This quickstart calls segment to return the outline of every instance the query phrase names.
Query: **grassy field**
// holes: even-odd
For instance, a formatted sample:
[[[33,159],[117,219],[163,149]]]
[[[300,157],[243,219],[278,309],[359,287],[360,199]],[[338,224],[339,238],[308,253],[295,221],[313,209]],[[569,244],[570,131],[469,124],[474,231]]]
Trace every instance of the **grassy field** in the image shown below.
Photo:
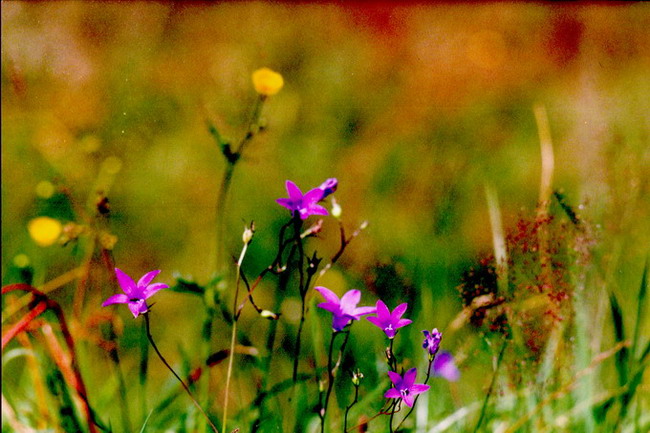
[[[2,431],[13,432],[428,432],[647,432],[650,428],[650,328],[647,287],[650,252],[650,8],[643,3],[566,4],[329,2],[308,3],[234,2],[7,2],[2,3]],[[101,305],[118,293],[117,305]]]

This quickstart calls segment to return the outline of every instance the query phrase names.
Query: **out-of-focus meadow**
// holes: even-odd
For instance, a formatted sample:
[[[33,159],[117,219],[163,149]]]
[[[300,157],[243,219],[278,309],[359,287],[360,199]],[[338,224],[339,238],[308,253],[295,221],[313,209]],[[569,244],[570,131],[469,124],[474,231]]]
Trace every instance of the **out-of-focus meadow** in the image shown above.
[[[274,199],[285,196],[284,181],[289,178],[305,190],[336,176],[343,223],[349,234],[365,220],[368,225],[319,283],[338,293],[360,288],[366,306],[381,298],[392,307],[406,301],[414,324],[400,332],[396,343],[413,365],[421,365],[421,330],[436,327],[444,333],[442,347],[455,355],[463,377],[453,384],[437,379],[418,413],[418,431],[443,431],[437,422],[465,407],[449,431],[474,431],[501,345],[488,307],[463,320],[472,300],[468,285],[481,295],[496,293],[487,271],[499,237],[489,213],[499,211],[511,270],[504,314],[517,316],[509,325],[525,324],[522,352],[507,351],[480,431],[509,431],[516,419],[524,419],[518,431],[603,431],[612,428],[640,431],[648,426],[648,384],[642,372],[627,415],[615,404],[633,386],[621,379],[625,355],[631,378],[648,360],[636,364],[648,339],[650,323],[637,317],[647,299],[638,296],[650,241],[650,8],[643,3],[562,5],[540,4],[419,4],[325,3],[2,2],[2,285],[25,281],[38,288],[85,263],[90,249],[83,237],[66,245],[38,246],[30,236],[27,223],[39,215],[82,224],[81,214],[93,215],[98,193],[109,198],[110,220],[92,224],[107,237],[116,265],[135,278],[153,269],[163,270],[157,280],[173,285],[178,274],[206,285],[215,273],[217,197],[226,162],[207,125],[215,125],[223,137],[235,141],[244,135],[256,96],[250,73],[264,65],[282,74],[286,85],[263,105],[263,130],[254,137],[237,167],[226,204],[224,250],[227,257],[238,257],[244,226],[255,220],[256,232],[243,268],[251,280],[274,259],[278,231],[289,215]],[[72,306],[79,284],[75,278],[48,293],[64,307],[80,350],[80,364],[94,411],[122,432],[115,400],[118,386],[106,350],[97,347],[103,337],[94,324],[112,311],[119,316],[119,351],[130,400],[137,401],[131,421],[136,432],[162,395],[177,386],[157,359],[149,362],[148,403],[141,405],[138,384],[142,326],[125,308],[105,309],[99,304],[116,290],[98,257],[85,277],[84,304]],[[160,348],[172,365],[199,362],[202,330],[201,297],[165,289],[156,296],[152,326]],[[20,423],[36,428],[54,427],[38,421],[38,397],[27,369],[3,352],[3,432],[5,428],[5,399]],[[353,329],[347,358],[364,367],[369,392],[382,387],[365,416],[378,412],[387,383],[376,369],[383,362],[383,338],[364,320]],[[252,415],[245,413],[259,386],[253,361],[243,356],[233,377],[229,426],[248,431]],[[298,294],[283,301],[276,344],[278,377],[290,377],[293,341],[301,314]],[[539,132],[547,118],[555,167],[545,169],[555,192],[547,208],[552,220],[538,225],[542,156]],[[181,395],[152,420],[151,431],[192,431],[192,406]],[[323,364],[311,331],[330,328],[326,314],[312,307],[303,346],[306,354],[301,373]],[[238,325],[249,346],[261,349],[268,322],[247,306]],[[336,220],[327,217],[318,238],[309,240],[309,250],[330,258],[340,246]],[[209,411],[221,417],[226,362],[213,366]],[[215,320],[212,349],[229,348],[230,324]],[[537,260],[538,231],[547,233],[550,277]],[[273,281],[261,284],[256,302],[270,309],[275,295]],[[3,296],[3,333],[21,314],[7,314],[18,297]],[[235,265],[219,287],[230,306]],[[343,411],[353,395],[347,383],[335,397]],[[283,429],[314,431],[309,418]],[[272,412],[313,408],[270,403]],[[521,307],[548,294],[551,306]],[[319,386],[312,380],[305,388],[308,402]],[[37,339],[31,342],[44,364],[47,357]],[[369,431],[385,431],[385,421],[372,421]],[[277,420],[265,431],[281,431]],[[580,387],[570,381],[580,372]]]

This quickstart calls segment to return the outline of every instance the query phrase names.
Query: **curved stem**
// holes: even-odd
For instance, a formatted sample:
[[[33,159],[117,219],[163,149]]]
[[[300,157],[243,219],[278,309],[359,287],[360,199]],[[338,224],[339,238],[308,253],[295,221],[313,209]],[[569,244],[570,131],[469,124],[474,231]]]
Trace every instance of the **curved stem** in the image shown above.
[[[206,413],[196,400],[192,394],[189,388],[185,383],[169,364],[158,349],[152,336],[150,331],[149,312],[144,313],[146,328],[146,332],[148,339],[159,358],[181,384],[184,389],[187,393],[194,404],[204,416],[211,427],[215,433],[220,433],[216,427],[212,422]]]
[[[355,394],[353,402],[350,405],[346,407],[346,409],[344,417],[344,426],[343,433],[347,432],[347,422],[348,414],[350,410],[357,402],[358,401],[359,387],[358,385],[355,385]]]

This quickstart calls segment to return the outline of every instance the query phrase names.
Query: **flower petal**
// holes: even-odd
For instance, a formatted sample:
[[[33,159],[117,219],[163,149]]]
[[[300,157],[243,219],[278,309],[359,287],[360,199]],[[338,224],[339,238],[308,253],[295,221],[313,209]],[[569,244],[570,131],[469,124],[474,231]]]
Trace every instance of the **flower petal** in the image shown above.
[[[116,294],[111,296],[102,303],[102,306],[106,306],[119,303],[128,303],[129,301],[129,297],[125,294]]]
[[[116,277],[121,288],[126,295],[130,296],[136,289],[136,285],[134,281],[125,273],[118,268],[115,268]]]
[[[366,319],[376,326],[383,330],[384,326],[383,323],[378,317],[374,316],[368,316],[370,317],[366,317]]]
[[[137,318],[139,314],[143,314],[143,313],[147,312],[147,305],[145,301],[143,300],[137,300],[139,301],[132,302],[128,302],[128,306],[130,310],[134,316],[134,318]]]
[[[403,380],[401,375],[397,373],[392,371],[388,371],[387,373],[392,382],[395,386],[397,388],[401,387],[400,385],[402,384]]]
[[[414,396],[411,394],[404,396],[403,399],[404,403],[409,407],[413,407],[414,401]]]
[[[360,300],[361,296],[361,292],[358,290],[350,290],[343,295],[340,300],[341,311],[348,314],[353,313],[356,307]]]
[[[399,328],[406,326],[412,323],[412,320],[408,319],[399,319],[396,324],[395,327],[396,329]]]
[[[340,301],[338,297],[334,292],[327,288],[322,286],[318,286],[314,288],[314,289],[318,291],[326,300],[327,301],[331,303],[340,304]]]
[[[146,299],[154,295],[159,290],[168,288],[170,287],[166,284],[162,283],[156,283],[147,286],[144,291],[144,299]]]
[[[144,288],[148,286],[151,282],[161,271],[162,270],[155,270],[147,273],[141,277],[137,284],[137,287],[142,288]]]
[[[391,314],[391,320],[395,322],[400,319],[406,310],[408,306],[408,304],[407,303],[403,303],[401,304],[395,308]]]
[[[276,199],[276,202],[282,206],[290,210],[296,210],[296,205],[294,200],[287,198],[278,198],[280,199]]]
[[[352,319],[349,315],[339,314],[334,314],[333,316],[332,327],[335,331],[341,331],[350,323],[353,318]]]
[[[288,195],[290,199],[297,200],[302,200],[303,196],[303,195],[301,191],[295,183],[289,180],[287,180],[285,184]]]
[[[358,307],[354,309],[353,314],[354,316],[358,317],[369,314],[373,314],[376,313],[376,307],[369,306],[365,306],[363,307]]]
[[[431,386],[424,384],[415,384],[411,386],[410,390],[411,394],[415,395],[420,394],[429,390]]]
[[[401,395],[399,391],[395,388],[390,388],[392,389],[387,390],[384,395],[384,398],[395,398],[393,399],[401,398]]]
[[[307,211],[310,215],[329,215],[329,211],[327,209],[320,205],[314,204],[308,206]]]
[[[340,307],[338,304],[331,302],[327,302],[325,303],[321,303],[317,305],[317,307],[321,308],[332,313],[340,313]]]
[[[380,300],[378,300],[376,304],[376,311],[377,317],[381,319],[383,321],[387,321],[390,317],[390,310],[389,310],[384,302]]]
[[[417,374],[417,368],[413,368],[409,369],[404,375],[403,382],[402,384],[404,388],[406,388],[410,389],[413,385],[415,381]]]
[[[314,204],[321,200],[324,192],[323,190],[319,188],[315,188],[307,192],[302,198],[303,202],[307,205],[312,204]]]

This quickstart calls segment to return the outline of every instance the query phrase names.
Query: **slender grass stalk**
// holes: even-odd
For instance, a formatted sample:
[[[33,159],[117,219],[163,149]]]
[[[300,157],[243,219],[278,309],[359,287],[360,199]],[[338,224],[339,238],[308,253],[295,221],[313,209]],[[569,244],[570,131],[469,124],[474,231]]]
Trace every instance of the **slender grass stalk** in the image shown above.
[[[120,406],[123,429],[126,433],[132,431],[132,425],[129,413],[129,408],[127,404],[127,390],[123,372],[121,368],[119,354],[116,346],[114,349],[110,351],[110,355],[118,380],[118,387],[120,398]],[[111,334],[114,334],[113,328],[111,322]]]
[[[245,237],[243,247],[237,262],[237,270],[235,286],[235,294],[233,302],[233,324],[232,328],[228,366],[226,377],[226,382],[224,400],[223,424],[222,431],[226,432],[227,427],[228,407],[230,383],[235,355],[235,346],[237,326],[239,316],[237,315],[238,300],[238,296],[242,263],[251,239],[246,239]],[[252,232],[250,236],[252,239]]]
[[[521,428],[547,405],[574,390],[578,385],[581,378],[592,373],[602,362],[610,358],[629,346],[629,342],[621,342],[609,349],[600,353],[593,358],[588,366],[576,373],[571,381],[558,390],[548,395],[544,400],[539,403],[530,411],[503,430],[503,433],[514,433],[520,431]]]
[[[215,433],[219,433],[218,429],[212,422],[207,414],[193,396],[191,391],[185,383],[169,364],[159,350],[151,334],[150,330],[149,311],[143,314],[145,320],[146,328],[146,332],[148,339],[159,358],[167,368],[181,384],[193,403],[199,410],[203,415],[212,429]]]
[[[494,387],[498,374],[499,368],[502,362],[508,342],[507,338],[503,343],[502,347],[500,351],[495,369],[487,392],[482,406],[478,421],[473,431],[474,433],[478,432],[481,425],[485,416],[488,404],[489,399],[493,392]]]

